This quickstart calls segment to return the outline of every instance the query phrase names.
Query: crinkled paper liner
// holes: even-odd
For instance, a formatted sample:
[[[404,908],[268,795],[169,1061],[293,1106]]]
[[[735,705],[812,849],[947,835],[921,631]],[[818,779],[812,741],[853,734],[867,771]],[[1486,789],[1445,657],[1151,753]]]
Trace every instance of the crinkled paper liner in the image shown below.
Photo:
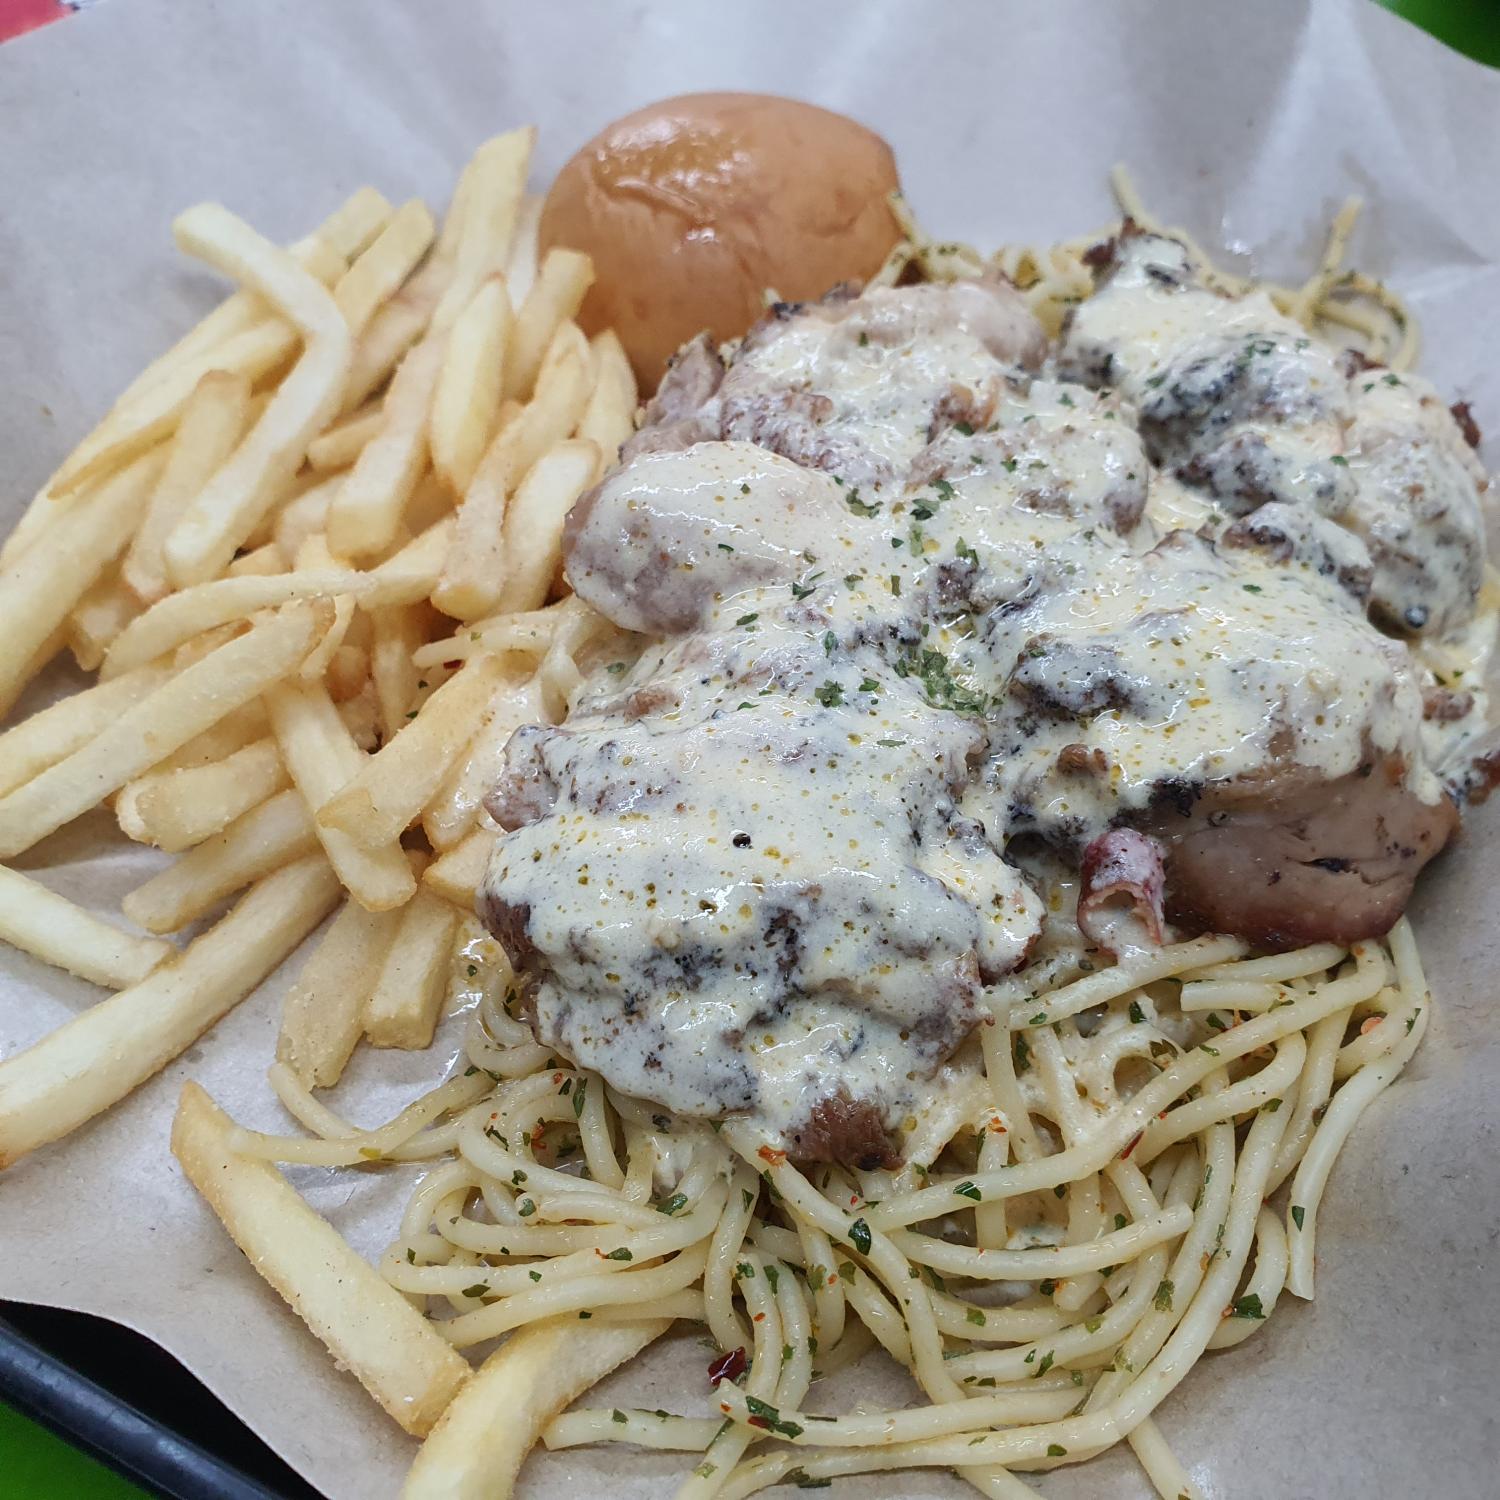
[[[477,3],[450,0],[304,5],[294,0],[125,0],[0,50],[0,432],[5,504],[13,514],[140,366],[208,306],[220,289],[171,249],[170,218],[196,199],[217,198],[282,239],[301,233],[361,182],[439,205],[475,143],[523,120],[541,125],[537,186],[601,123],[649,99],[700,88],[741,87],[799,95],[864,118],[893,141],[914,206],[933,231],[980,243],[1065,237],[1109,220],[1106,169],[1127,160],[1150,204],[1241,268],[1294,278],[1309,266],[1334,207],[1352,191],[1368,200],[1352,256],[1406,294],[1424,321],[1427,373],[1500,427],[1500,81],[1360,0],[901,5]],[[1492,1496],[1500,1450],[1491,1366],[1500,1341],[1495,975],[1500,848],[1485,811],[1424,883],[1415,916],[1440,1008],[1426,1043],[1403,1078],[1372,1106],[1337,1168],[1320,1219],[1318,1301],[1285,1305],[1249,1343],[1205,1359],[1159,1412],[1160,1424],[1206,1497]],[[0,1296],[87,1310],[135,1327],[167,1347],[333,1500],[395,1496],[414,1449],[247,1266],[168,1155],[168,1124],[181,1081],[195,1076],[243,1122],[285,1126],[263,1077],[273,1051],[283,971],[129,1101],[0,1178]],[[153,865],[98,813],[57,834],[20,863],[75,899],[108,911]],[[521,1482],[525,1496],[670,1494],[683,1457],[613,1448],[534,1457]],[[295,1171],[298,1186],[369,1256],[384,1245],[414,1171]],[[0,1054],[9,1055],[91,1002],[91,989],[7,950],[0,954]],[[707,1403],[706,1351],[686,1332],[605,1384],[599,1400],[688,1410]],[[335,1101],[372,1123],[439,1076],[457,1047],[452,1026],[429,1054],[361,1053]],[[1038,1489],[1066,1500],[1147,1496],[1146,1480],[1124,1450],[1039,1479]],[[850,1482],[863,1497],[937,1497],[970,1492],[946,1475],[915,1472]],[[900,1400],[913,1394],[903,1375],[875,1361],[839,1378],[844,1399]],[[76,684],[59,671],[26,706]]]

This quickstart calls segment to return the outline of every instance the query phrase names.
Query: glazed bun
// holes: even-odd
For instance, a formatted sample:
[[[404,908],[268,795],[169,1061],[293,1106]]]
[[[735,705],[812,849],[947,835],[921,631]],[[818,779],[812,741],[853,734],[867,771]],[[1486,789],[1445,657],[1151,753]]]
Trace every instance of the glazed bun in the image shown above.
[[[748,93],[701,93],[656,103],[612,123],[562,168],[544,204],[540,227],[540,247],[567,246],[591,254],[597,277],[578,319],[587,333],[615,328],[647,393],[654,388],[671,353],[704,328],[721,339],[739,336],[760,316],[767,287],[786,300],[816,299],[840,281],[867,279],[900,237],[886,198],[899,185],[891,149],[881,137],[844,116],[794,100]]]

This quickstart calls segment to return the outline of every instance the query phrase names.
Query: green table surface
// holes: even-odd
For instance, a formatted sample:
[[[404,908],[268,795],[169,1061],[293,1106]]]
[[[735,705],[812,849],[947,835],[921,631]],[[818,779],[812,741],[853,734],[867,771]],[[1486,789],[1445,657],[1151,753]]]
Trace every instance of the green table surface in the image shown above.
[[[145,1500],[144,1492],[46,1430],[34,1424],[0,1402],[0,1494],[7,1500],[102,1500]]]
[[[144,1492],[0,1402],[0,1492],[6,1500],[146,1500]],[[1389,8],[1412,21],[1451,46],[1481,61],[1500,66],[1500,0],[1379,0]]]

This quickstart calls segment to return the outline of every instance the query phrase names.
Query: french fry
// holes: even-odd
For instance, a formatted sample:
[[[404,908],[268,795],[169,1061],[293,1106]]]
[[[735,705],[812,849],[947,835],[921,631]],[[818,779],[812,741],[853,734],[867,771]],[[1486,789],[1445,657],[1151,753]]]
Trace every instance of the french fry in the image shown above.
[[[225,577],[271,576],[286,571],[286,562],[276,542],[271,541],[234,559],[225,570]]]
[[[300,861],[263,880],[224,917],[177,957],[154,970],[147,978],[84,1011],[28,1048],[0,1062],[0,1169],[31,1151],[66,1135],[124,1097],[178,1055],[257,986],[323,918],[337,899],[337,882],[319,854]]]
[[[476,150],[461,179],[462,211],[458,219],[453,250],[454,277],[434,312],[432,326],[438,334],[447,333],[486,277],[504,270],[511,248],[536,135],[535,127],[522,127],[487,140]]]
[[[325,680],[338,653],[342,650],[344,637],[354,616],[355,601],[352,594],[342,593],[334,597],[335,617],[333,626],[304,661],[297,676],[303,681],[316,682]],[[338,696],[346,697],[351,695],[346,692]]]
[[[31,682],[35,680],[68,643],[68,631],[67,622],[60,623],[37,649],[26,669],[24,674],[27,681]]]
[[[105,798],[294,669],[312,647],[329,615],[303,600],[255,624],[248,633],[218,648],[138,700],[89,742],[0,799],[0,858],[17,854]]]
[[[407,716],[416,697],[419,673],[412,661],[412,654],[427,636],[429,620],[434,612],[423,603],[381,608],[371,611],[372,628],[371,675],[377,697],[382,741],[389,742],[407,724]]]
[[[66,621],[70,648],[81,671],[96,672],[107,648],[123,629],[142,612],[144,607],[138,597],[115,570],[102,576],[80,600]]]
[[[433,258],[440,258],[451,263],[456,255],[462,230],[465,211],[465,205],[472,182],[474,164],[472,156],[459,174],[446,212],[442,218],[433,254]]]
[[[268,737],[242,747],[221,760],[201,766],[151,772],[125,785],[116,796],[114,811],[121,828],[131,839],[177,853],[202,843],[288,786],[289,779],[274,740]]]
[[[483,796],[498,781],[503,765],[505,747],[514,731],[523,725],[547,721],[540,685],[530,672],[510,675],[500,684],[487,707],[485,720],[462,756],[457,759],[423,813],[423,829],[434,849],[442,852],[452,848],[468,835],[478,816]]]
[[[406,508],[404,519],[405,535],[398,533],[399,545],[405,546],[409,537],[414,537],[429,529],[440,520],[453,517],[455,513],[455,498],[446,485],[436,474],[429,470],[419,482]]]
[[[435,235],[435,224],[427,207],[415,198],[402,205],[383,227],[379,235],[349,268],[334,289],[334,300],[351,333],[358,337],[380,306],[397,292],[426,253]]]
[[[539,227],[544,200],[542,194],[526,194],[518,215],[516,231],[505,269],[505,274],[513,299],[524,301],[535,281],[539,248]]]
[[[334,620],[332,625],[302,664],[298,675],[305,681],[323,680],[336,653],[341,647],[354,617],[355,595],[346,589],[333,595]],[[299,550],[296,562],[296,572],[335,568],[335,564],[322,532],[308,536]],[[358,580],[360,590],[373,587],[373,580]]]
[[[326,681],[331,696],[337,704],[361,694],[368,682],[370,671],[369,649],[346,640],[335,652],[328,666]],[[355,616],[356,622],[368,616]]]
[[[261,576],[255,575],[216,579],[166,596],[133,622],[114,640],[102,664],[101,677],[104,681],[161,656],[199,634],[220,625],[247,618],[261,610],[301,599],[331,598],[337,594],[371,589],[372,582],[347,569],[325,567]]]
[[[391,205],[375,188],[360,188],[306,238],[290,246],[290,253],[325,285],[331,286],[376,236],[392,213]],[[218,347],[229,337],[274,315],[273,310],[256,292],[241,290],[232,294],[164,354],[150,364],[127,388],[115,405],[124,405],[187,358]]]
[[[127,918],[151,933],[174,932],[203,915],[236,891],[318,849],[317,836],[303,800],[294,789],[282,791],[234,821],[221,833],[205,841],[124,897],[120,907]]]
[[[469,1365],[413,1306],[358,1255],[330,1224],[317,1215],[270,1163],[237,1155],[230,1146],[234,1124],[197,1084],[184,1085],[172,1131],[172,1150],[189,1178],[254,1267],[333,1355],[405,1430],[419,1437],[427,1433],[470,1375]]]
[[[152,410],[151,394],[163,386],[181,391],[185,371],[193,371],[195,380],[216,369],[215,357],[225,355],[224,371],[233,371],[237,361],[231,350],[251,346],[236,343],[245,335],[258,330],[263,336],[279,322],[275,309],[256,292],[243,289],[235,292],[168,351],[145,369],[122,393],[102,423],[69,460],[60,473],[69,474],[80,457],[106,462],[112,442],[129,441],[143,411]],[[331,288],[348,270],[348,258],[319,231],[288,247],[288,253],[323,285]]]
[[[143,391],[118,419],[118,432],[74,472],[54,481],[54,494],[65,498],[95,479],[112,473],[174,434],[186,407],[203,376],[214,371],[223,371],[255,381],[281,367],[297,348],[297,331],[279,318],[269,318],[236,334],[219,347],[202,352]]]
[[[68,643],[76,663],[82,671],[93,671],[98,668],[109,645],[128,624],[140,614],[142,606],[136,595],[117,574],[112,573],[100,578],[80,600],[66,621]]]
[[[532,400],[510,424],[501,428],[486,452],[461,505],[442,583],[432,596],[438,608],[459,619],[473,620],[496,610],[504,575],[503,523],[508,496],[534,462],[573,431],[583,413],[589,392],[589,358],[586,340],[570,322],[559,329],[539,376]]]
[[[0,716],[7,712],[29,679],[42,647],[123,548],[139,520],[163,459],[160,454],[147,454],[73,505],[68,526],[47,528],[32,545],[0,573]]]
[[[276,1054],[306,1087],[328,1088],[336,1085],[363,1032],[365,1007],[401,923],[401,909],[375,913],[348,899],[285,996]]]
[[[511,195],[518,201],[535,132],[515,132],[482,145],[462,174],[432,254],[371,321],[356,347],[343,410],[353,410],[385,382],[407,351],[432,328],[444,333],[486,275],[503,268],[515,220]],[[434,316],[442,306],[442,321]]]
[[[330,473],[345,469],[355,462],[363,448],[383,429],[384,421],[380,403],[372,402],[351,413],[332,426],[310,444],[308,452],[308,463],[316,471]]]
[[[336,710],[349,738],[362,753],[373,753],[380,743],[378,727],[378,712],[373,686],[367,682],[360,692],[349,698],[336,701]]]
[[[576,435],[598,443],[606,468],[616,462],[620,447],[634,431],[638,391],[633,371],[617,335],[611,330],[606,330],[593,337],[590,345],[594,363],[594,386]]]
[[[574,595],[569,595],[542,608],[518,614],[499,614],[469,623],[457,634],[427,642],[414,653],[413,662],[419,670],[436,664],[464,660],[488,651],[519,654],[538,662],[546,658],[561,637],[575,643],[584,622],[577,618],[579,610],[587,610],[595,621],[599,618]]]
[[[371,244],[391,215],[392,206],[377,189],[367,186],[359,189],[313,232],[315,236],[329,244],[347,261],[352,261]]]
[[[176,951],[169,942],[123,931],[18,872],[0,866],[0,939],[54,966],[108,988],[123,989],[141,980]]]
[[[285,503],[276,514],[272,530],[273,540],[288,567],[292,566],[303,542],[309,535],[326,530],[327,512],[334,496],[347,477],[340,473],[321,481]]]
[[[362,766],[361,771],[318,811],[319,826],[344,833],[363,847],[378,847],[398,839],[436,792],[448,770],[477,731],[505,670],[497,657],[487,656],[472,660],[428,698],[416,716]]]
[[[352,602],[342,610],[345,629],[353,599],[363,600],[372,606],[424,598],[437,581],[449,531],[417,538],[374,570],[361,573],[334,565],[319,534],[311,533],[300,541],[295,571],[239,573],[172,593],[136,619],[114,639],[104,659],[101,675],[106,679],[150,661],[215,627],[247,618],[258,611],[299,599],[334,598],[336,623],[323,638],[321,664],[309,675],[319,675],[340,644],[338,601],[345,598]]]
[[[572,439],[557,444],[532,466],[511,497],[506,509],[502,553],[507,571],[498,606],[500,613],[528,612],[544,605],[562,556],[563,524],[577,498],[596,481],[600,468],[600,449],[592,440]]]
[[[591,258],[582,252],[555,247],[543,258],[534,283],[515,320],[507,353],[503,386],[504,397],[521,400],[530,395],[551,342],[561,326],[574,318],[595,276]]]
[[[383,430],[365,445],[347,478],[335,493],[328,510],[327,527],[330,549],[340,558],[358,558],[382,551],[392,543],[406,506],[428,463],[427,419],[443,358],[442,342],[427,340],[408,352],[396,372],[382,407]]]
[[[671,1324],[666,1318],[581,1323],[571,1315],[547,1320],[519,1330],[476,1371],[452,1400],[418,1453],[402,1489],[402,1500],[508,1500],[522,1464],[548,1422],[579,1396],[662,1335]]]
[[[360,600],[367,609],[388,604],[413,604],[427,599],[440,580],[456,523],[451,514],[436,521],[370,572],[374,587]]]
[[[428,865],[423,875],[424,886],[465,911],[474,911],[478,891],[484,879],[497,838],[494,828],[481,826],[476,828],[459,843]]]
[[[346,634],[346,644],[351,647],[367,651],[371,636],[371,629],[368,611],[362,610],[355,615]],[[379,579],[384,580],[389,576],[394,587],[395,575],[383,575],[377,568],[374,575]]]
[[[216,723],[164,756],[149,770],[152,774],[214,764],[269,734],[269,722],[263,703],[257,698],[233,710]]]
[[[174,431],[186,401],[203,375],[218,369],[260,375],[276,368],[294,348],[294,338],[257,294],[237,292],[135,380],[93,432],[80,443],[38,493],[0,552],[6,562],[16,555],[44,528],[63,514],[83,483],[112,471]],[[345,257],[319,234],[293,245],[291,255],[326,286],[346,270]]]
[[[304,460],[309,443],[339,410],[352,356],[352,338],[329,292],[285,253],[218,205],[204,204],[181,215],[173,227],[180,246],[265,295],[305,338],[305,349],[293,370],[281,383],[262,417],[188,506],[163,544],[169,576],[179,587],[209,579],[220,572],[273,503],[279,485],[290,479]]]
[[[494,275],[483,282],[470,303],[460,312],[451,332],[433,397],[429,426],[433,464],[453,492],[461,495],[467,488],[488,443],[500,407],[504,354],[512,319],[512,310],[504,279]]]
[[[272,687],[266,694],[267,707],[283,761],[309,810],[314,814],[369,762],[357,746],[322,684],[282,684]],[[361,846],[341,832],[313,823],[327,856],[347,889],[367,909],[379,911],[403,905],[416,891],[416,882],[404,853],[395,840],[378,847]]]
[[[364,1031],[374,1046],[420,1051],[430,1045],[447,988],[454,939],[460,914],[453,906],[432,891],[420,889],[401,911],[399,925],[364,1009]]]
[[[377,312],[356,345],[342,410],[345,415],[351,413],[383,386],[412,347],[426,334],[438,302],[453,279],[452,259],[435,253],[409,279],[405,285]]]
[[[248,425],[251,400],[251,381],[245,374],[212,369],[201,377],[185,404],[164,469],[149,500],[144,517],[123,562],[122,573],[128,584],[148,606],[165,595],[169,588],[163,549],[165,541],[193,497],[234,450]]]
[[[0,797],[15,789],[88,742],[136,702],[159,686],[169,676],[166,667],[154,664],[66,697],[29,717],[0,736]]]

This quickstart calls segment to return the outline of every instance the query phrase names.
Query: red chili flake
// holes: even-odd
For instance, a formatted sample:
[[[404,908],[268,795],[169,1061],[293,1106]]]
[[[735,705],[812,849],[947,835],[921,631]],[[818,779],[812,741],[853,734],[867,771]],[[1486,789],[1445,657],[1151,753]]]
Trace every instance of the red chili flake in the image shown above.
[[[1124,1160],[1129,1157],[1142,1138],[1143,1131],[1135,1135],[1120,1154],[1120,1159]]]
[[[464,663],[462,658],[444,662],[442,665],[445,670],[451,671],[455,671],[461,668]]]
[[[767,1419],[756,1415],[752,1415],[747,1418],[747,1423],[752,1426],[766,1430],[770,1430],[770,1424]]]
[[[735,1380],[744,1373],[747,1367],[746,1351],[742,1346],[716,1358],[708,1365],[708,1375],[711,1386],[716,1386],[719,1381],[724,1379]]]
[[[779,1165],[786,1161],[786,1151],[764,1145],[758,1149],[758,1156],[772,1166]]]
[[[764,1321],[766,1314],[762,1312],[754,1314],[753,1321],[757,1323]]]

